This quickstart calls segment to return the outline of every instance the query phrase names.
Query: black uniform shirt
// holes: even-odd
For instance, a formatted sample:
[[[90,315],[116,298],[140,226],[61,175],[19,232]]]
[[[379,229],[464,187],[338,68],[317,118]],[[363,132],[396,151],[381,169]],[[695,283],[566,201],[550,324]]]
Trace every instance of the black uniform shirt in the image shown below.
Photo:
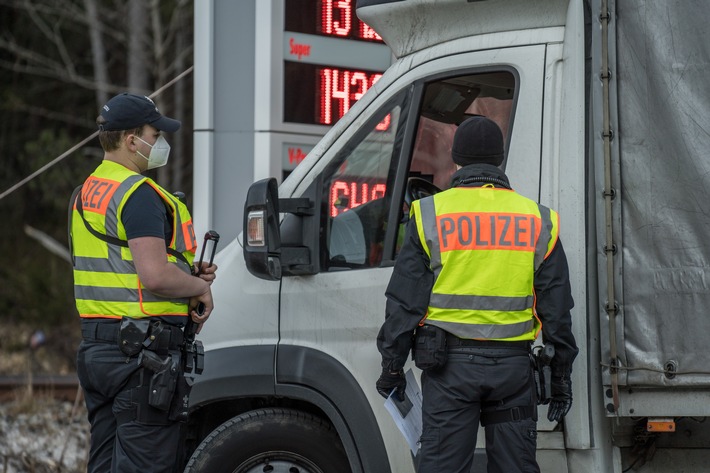
[[[387,298],[385,320],[377,338],[377,345],[383,359],[382,364],[383,368],[394,371],[403,368],[412,345],[413,332],[426,314],[434,281],[434,275],[430,268],[430,260],[420,242],[415,221],[411,219],[407,224],[404,243],[398,256],[385,294]],[[569,271],[562,243],[558,240],[554,248],[534,275],[534,285],[536,300],[536,311],[542,323],[543,342],[554,344],[556,352],[552,364],[553,374],[557,376],[570,375],[572,363],[578,352],[575,340],[571,330],[571,310],[574,305],[569,280]],[[507,176],[496,167],[488,165],[471,165],[461,169],[453,175],[452,186],[479,186],[491,182],[498,187],[509,187]]]
[[[155,189],[146,183],[142,183],[131,195],[125,203],[122,213],[122,220],[126,233],[127,240],[140,237],[151,236],[165,239],[168,245],[172,237],[172,232],[171,217],[168,216],[166,205]]]
[[[166,242],[166,249],[172,238],[172,217],[168,212],[166,205],[155,189],[146,183],[142,183],[127,200],[122,211],[122,220],[126,233],[127,241],[135,238],[149,236],[163,238]],[[165,316],[158,319],[173,325],[183,326],[188,316]]]

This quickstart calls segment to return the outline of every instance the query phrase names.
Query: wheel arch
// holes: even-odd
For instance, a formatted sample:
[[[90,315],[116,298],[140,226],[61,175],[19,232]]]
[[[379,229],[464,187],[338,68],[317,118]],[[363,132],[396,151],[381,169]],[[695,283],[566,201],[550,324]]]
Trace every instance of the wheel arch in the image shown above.
[[[329,416],[342,440],[354,471],[376,471],[384,473],[390,473],[389,462],[384,442],[374,414],[360,385],[345,366],[327,353],[308,347],[281,344],[278,348],[277,375],[276,393],[288,396],[297,396],[313,402]],[[356,458],[360,464],[355,463]]]
[[[188,433],[188,445],[192,451],[200,441],[222,422],[249,410],[269,406],[292,407],[316,414],[327,419],[335,428],[346,452],[353,472],[379,471],[389,473],[389,462],[385,446],[373,412],[360,386],[350,372],[336,359],[322,351],[300,346],[286,345],[248,345],[209,350],[205,355],[205,371],[196,381],[190,397],[190,417]]]

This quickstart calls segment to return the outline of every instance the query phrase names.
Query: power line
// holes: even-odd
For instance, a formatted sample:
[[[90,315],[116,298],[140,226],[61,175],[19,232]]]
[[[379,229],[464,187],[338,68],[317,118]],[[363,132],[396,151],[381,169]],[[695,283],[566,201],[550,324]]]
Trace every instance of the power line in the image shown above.
[[[98,135],[99,131],[97,130],[87,137],[42,167],[25,178],[21,180],[9,188],[0,195],[0,200],[1,200],[33,179],[58,163],[90,141]],[[151,99],[161,94],[166,89],[193,71],[194,66],[190,66],[189,68],[155,91],[149,96]]]

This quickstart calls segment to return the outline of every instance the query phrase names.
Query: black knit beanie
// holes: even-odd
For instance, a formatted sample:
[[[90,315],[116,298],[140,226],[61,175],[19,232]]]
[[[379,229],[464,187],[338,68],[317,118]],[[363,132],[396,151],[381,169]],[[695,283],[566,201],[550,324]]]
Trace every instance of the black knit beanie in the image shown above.
[[[504,160],[504,149],[502,132],[495,122],[483,116],[476,115],[467,119],[458,126],[454,136],[452,150],[452,158],[455,163],[461,166],[480,163],[491,164],[498,167]]]

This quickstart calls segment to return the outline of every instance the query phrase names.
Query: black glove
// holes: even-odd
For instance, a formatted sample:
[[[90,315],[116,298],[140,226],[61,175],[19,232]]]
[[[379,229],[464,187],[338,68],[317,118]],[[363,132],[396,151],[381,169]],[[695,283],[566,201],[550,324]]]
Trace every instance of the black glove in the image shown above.
[[[554,376],[553,374],[551,381],[551,397],[547,417],[550,422],[560,422],[570,409],[572,404],[572,392],[571,379],[567,376]]]
[[[396,389],[396,394],[400,401],[404,401],[404,394],[406,386],[406,379],[402,370],[394,371],[383,369],[382,373],[376,383],[377,390],[384,398],[388,398],[393,389]]]

